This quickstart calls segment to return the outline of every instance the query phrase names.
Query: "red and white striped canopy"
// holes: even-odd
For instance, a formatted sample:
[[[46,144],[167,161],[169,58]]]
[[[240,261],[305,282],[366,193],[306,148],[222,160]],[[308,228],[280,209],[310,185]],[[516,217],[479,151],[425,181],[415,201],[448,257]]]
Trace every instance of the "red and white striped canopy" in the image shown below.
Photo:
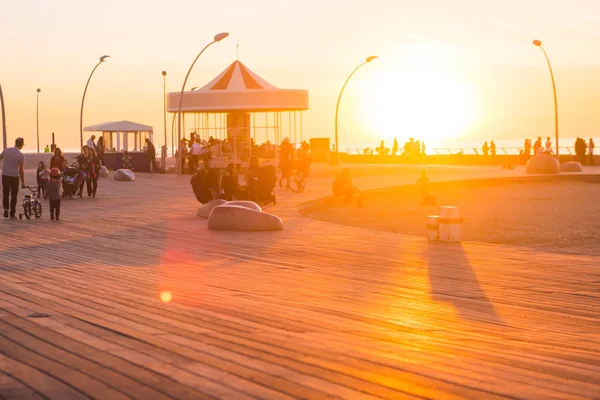
[[[279,89],[259,76],[239,61],[234,61],[219,75],[203,87],[195,91],[184,91],[181,108],[182,112],[211,112],[215,113],[237,111],[256,112],[304,110],[308,109],[308,90]],[[178,112],[180,92],[168,93],[168,112]]]
[[[277,89],[277,88],[257,75],[241,62],[239,61],[235,61],[218,76],[199,90],[216,90],[237,91],[252,90]]]

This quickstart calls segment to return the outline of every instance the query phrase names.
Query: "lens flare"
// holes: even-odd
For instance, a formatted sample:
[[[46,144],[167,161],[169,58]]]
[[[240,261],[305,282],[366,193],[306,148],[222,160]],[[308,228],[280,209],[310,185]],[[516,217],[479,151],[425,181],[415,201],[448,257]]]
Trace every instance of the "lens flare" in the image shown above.
[[[172,293],[169,291],[162,291],[160,294],[160,300],[165,303],[168,303],[172,301]]]

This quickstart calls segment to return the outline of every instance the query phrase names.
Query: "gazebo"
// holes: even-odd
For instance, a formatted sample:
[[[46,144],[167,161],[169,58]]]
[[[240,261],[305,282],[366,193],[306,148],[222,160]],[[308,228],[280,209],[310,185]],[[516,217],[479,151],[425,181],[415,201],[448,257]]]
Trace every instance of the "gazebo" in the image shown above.
[[[253,72],[241,62],[236,60],[232,63],[219,75],[203,87],[184,92],[181,107],[183,126],[181,136],[185,137],[187,132],[195,132],[201,139],[208,140],[211,136],[215,139],[225,140],[229,143],[236,158],[238,154],[242,154],[247,158],[252,150],[251,143],[263,140],[267,149],[275,150],[277,144],[286,136],[294,143],[302,140],[302,112],[308,109],[308,91],[293,89],[279,89]],[[180,92],[168,93],[168,111],[176,114],[179,110]],[[191,114],[195,117],[193,127],[185,129],[185,116]],[[273,139],[275,146],[270,145]],[[173,148],[178,146],[174,143]]]
[[[104,159],[104,165],[110,169],[117,169],[122,167],[123,151],[129,151],[132,166],[139,172],[145,172],[149,171],[149,165],[146,153],[144,151],[145,139],[153,140],[153,127],[129,121],[118,121],[116,122],[108,122],[90,126],[83,128],[87,132],[101,132],[104,142],[106,151]],[[133,133],[133,138],[129,137]]]
[[[147,137],[151,142],[153,138],[153,127],[129,121],[118,121],[116,122],[108,122],[90,126],[84,128],[84,131],[95,132],[101,132],[104,139],[105,146],[107,150],[118,152],[125,151],[140,151],[143,147]],[[133,141],[129,142],[129,134],[133,133]]]

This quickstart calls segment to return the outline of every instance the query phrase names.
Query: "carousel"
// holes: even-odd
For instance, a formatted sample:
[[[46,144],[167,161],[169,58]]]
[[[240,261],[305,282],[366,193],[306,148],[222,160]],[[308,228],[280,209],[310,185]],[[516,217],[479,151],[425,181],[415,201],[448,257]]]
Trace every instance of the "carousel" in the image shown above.
[[[279,89],[254,73],[241,62],[236,60],[219,75],[203,87],[195,88],[184,92],[181,103],[182,123],[182,137],[190,137],[193,132],[200,140],[224,143],[218,148],[231,154],[234,160],[246,160],[253,154],[265,157],[276,157],[277,146],[286,136],[294,145],[303,141],[302,122],[303,112],[308,109],[308,90]],[[167,108],[168,112],[173,113],[173,132],[176,132],[175,121],[179,110],[180,92],[168,93]],[[176,148],[175,139],[172,134],[172,149]]]

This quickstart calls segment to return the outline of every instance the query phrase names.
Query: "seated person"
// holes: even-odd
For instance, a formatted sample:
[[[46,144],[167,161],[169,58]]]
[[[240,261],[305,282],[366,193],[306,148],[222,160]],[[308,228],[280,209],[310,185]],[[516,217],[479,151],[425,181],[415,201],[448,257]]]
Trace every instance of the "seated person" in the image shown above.
[[[218,198],[219,189],[218,172],[213,169],[210,169],[208,163],[205,161],[204,167],[198,170],[191,178],[190,183],[197,200],[201,203],[204,204],[210,201]]]
[[[429,180],[426,171],[422,169],[420,178],[418,179],[416,183],[419,187],[420,192],[422,200],[420,205],[435,205],[435,198],[432,194],[429,189]]]
[[[342,174],[335,179],[332,187],[333,195],[336,197],[345,196],[345,202],[350,203],[355,192],[359,191],[353,186],[350,174],[350,170],[346,167],[342,172]]]
[[[234,197],[238,198],[239,193],[241,189],[239,182],[238,172],[235,168],[233,163],[229,163],[223,175],[221,184],[223,192],[222,198],[228,201],[232,201]]]
[[[257,157],[252,157],[249,162],[249,166],[247,171],[245,175],[245,182],[246,186],[245,188],[251,200],[257,199],[260,190],[259,185],[259,178],[261,174],[261,169],[259,161]]]

